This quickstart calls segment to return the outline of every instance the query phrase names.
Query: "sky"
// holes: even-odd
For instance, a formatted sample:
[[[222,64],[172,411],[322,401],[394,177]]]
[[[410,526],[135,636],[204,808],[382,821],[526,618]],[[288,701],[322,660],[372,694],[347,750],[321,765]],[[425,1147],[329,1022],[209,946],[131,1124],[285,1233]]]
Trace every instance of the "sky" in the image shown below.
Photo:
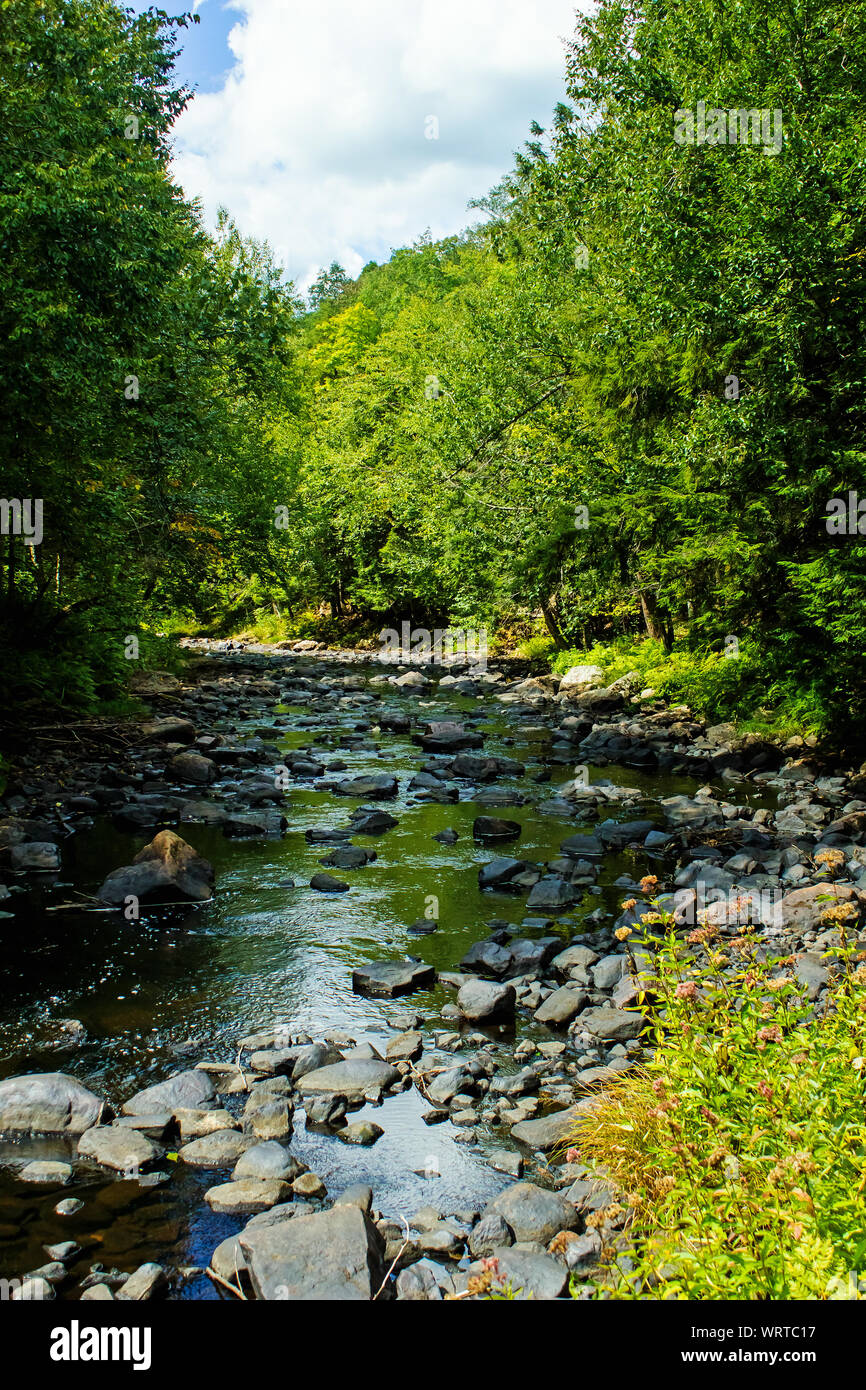
[[[479,218],[467,209],[468,200],[486,194],[512,166],[513,154],[528,137],[532,119],[546,126],[555,103],[564,99],[565,40],[573,34],[576,0],[285,0],[193,0],[201,23],[180,31],[179,77],[197,93],[175,128],[175,175],[188,196],[200,198],[207,223],[213,227],[218,206],[226,206],[243,233],[267,240],[292,279],[304,290],[322,267],[337,259],[353,276],[370,260],[385,261],[393,248],[412,244],[429,229],[434,239],[452,234]],[[135,10],[148,8],[144,0],[130,0]]]

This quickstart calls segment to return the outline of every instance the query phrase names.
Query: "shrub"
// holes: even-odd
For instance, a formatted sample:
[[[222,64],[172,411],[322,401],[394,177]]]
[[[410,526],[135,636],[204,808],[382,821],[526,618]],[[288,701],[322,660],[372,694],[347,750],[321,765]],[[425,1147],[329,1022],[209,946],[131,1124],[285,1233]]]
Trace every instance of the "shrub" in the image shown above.
[[[652,1060],[600,1095],[597,1107],[579,1120],[573,1139],[585,1158],[602,1169],[633,1210],[627,1256],[614,1250],[602,1286],[614,1298],[633,1298],[654,1290],[657,1297],[724,1299],[823,1299],[855,1286],[866,1257],[866,1141],[862,1090],[866,1060],[866,965],[845,939],[845,907],[831,907],[828,914],[840,927],[840,946],[829,953],[835,976],[819,1009],[809,1004],[787,958],[770,961],[749,931],[723,945],[715,928],[702,925],[684,942],[664,913],[654,914],[663,929],[645,1002],[649,1001],[648,1041],[656,1043]]]

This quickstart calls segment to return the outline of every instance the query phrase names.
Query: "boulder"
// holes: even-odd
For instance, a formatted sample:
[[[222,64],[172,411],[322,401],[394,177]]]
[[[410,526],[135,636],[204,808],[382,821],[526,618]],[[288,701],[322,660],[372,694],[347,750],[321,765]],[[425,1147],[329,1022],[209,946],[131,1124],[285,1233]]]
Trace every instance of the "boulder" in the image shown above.
[[[217,767],[213,760],[195,752],[187,751],[176,755],[168,762],[167,773],[172,779],[183,784],[194,785],[208,785],[216,779]]]
[[[553,1027],[565,1026],[579,1014],[588,997],[584,990],[563,986],[551,994],[534,1013],[534,1017],[537,1022]]]
[[[222,1184],[208,1189],[205,1194],[205,1200],[214,1212],[222,1214],[244,1215],[263,1212],[291,1198],[291,1186],[280,1180],[243,1179]]]
[[[820,883],[791,891],[773,908],[768,925],[777,929],[781,928],[792,929],[800,933],[818,929],[822,924],[822,919],[827,910],[839,905],[849,903],[856,907],[862,918],[863,906],[866,895],[845,884]]]
[[[511,1128],[511,1137],[531,1149],[547,1152],[565,1143],[572,1138],[577,1120],[581,1113],[581,1103],[537,1119],[520,1121]]]
[[[479,979],[468,980],[460,989],[457,996],[457,1004],[466,1019],[471,1022],[485,1023],[510,1022],[515,1018],[516,994],[513,986]]]
[[[483,843],[514,840],[520,837],[522,830],[520,823],[496,817],[478,816],[473,823],[473,838]]]
[[[598,688],[603,684],[604,674],[602,668],[596,665],[585,664],[572,667],[562,677],[559,687],[560,692],[566,691],[576,693],[592,688]]]
[[[579,1219],[575,1210],[559,1193],[553,1192],[529,1182],[518,1182],[504,1189],[485,1209],[483,1217],[493,1214],[500,1215],[512,1231],[516,1242],[532,1241],[546,1244],[562,1230],[574,1229]]]
[[[134,896],[144,902],[204,901],[212,897],[214,881],[213,866],[172,830],[162,830],[136,855],[132,865],[117,869],[108,875],[97,894],[99,901],[122,905],[128,896]]]
[[[432,988],[435,983],[435,969],[431,966],[409,960],[393,962],[374,962],[353,971],[352,982],[354,992],[371,998],[392,998],[421,989]]]
[[[63,1133],[78,1135],[97,1123],[101,1116],[110,1117],[112,1112],[103,1099],[90,1091],[74,1078],[62,1073],[25,1074],[0,1081],[0,1132],[15,1133]]]
[[[163,1152],[138,1130],[112,1126],[96,1126],[85,1131],[78,1143],[78,1156],[92,1159],[101,1165],[123,1172],[132,1171],[155,1160]]]
[[[216,1168],[233,1167],[241,1157],[255,1142],[253,1138],[236,1130],[219,1130],[181,1146],[178,1157],[190,1166],[202,1168]]]
[[[165,1112],[173,1114],[179,1109],[206,1109],[213,1108],[216,1093],[211,1079],[206,1072],[196,1070],[188,1070],[136,1093],[122,1107],[124,1115],[146,1115]]]
[[[581,1016],[581,1026],[596,1037],[609,1042],[619,1042],[637,1038],[645,1025],[645,1021],[642,1014],[598,1007],[585,1011]]]
[[[349,1100],[362,1099],[368,1090],[385,1090],[400,1081],[400,1074],[394,1067],[383,1061],[371,1058],[353,1058],[307,1073],[297,1084],[302,1095],[330,1094],[346,1096]]]
[[[341,1205],[329,1210],[270,1226],[245,1229],[240,1236],[240,1244],[257,1298],[265,1300],[318,1301],[372,1300],[385,1277],[384,1240],[365,1212],[355,1206]]]

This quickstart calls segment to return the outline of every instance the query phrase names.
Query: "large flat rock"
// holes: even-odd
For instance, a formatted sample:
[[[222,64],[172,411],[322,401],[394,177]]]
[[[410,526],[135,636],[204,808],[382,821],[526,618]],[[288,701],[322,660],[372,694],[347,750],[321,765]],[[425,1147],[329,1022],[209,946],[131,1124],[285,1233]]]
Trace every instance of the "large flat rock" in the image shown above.
[[[400,1080],[400,1073],[388,1063],[372,1058],[354,1058],[333,1064],[308,1073],[299,1080],[298,1088],[303,1095],[328,1093],[344,1095],[350,1100],[362,1098],[368,1090],[385,1090]]]
[[[355,993],[374,998],[392,998],[426,988],[432,988],[435,983],[435,968],[421,963],[406,960],[394,962],[372,962],[353,971],[352,984]]]
[[[122,1107],[125,1115],[144,1115],[156,1112],[169,1112],[173,1114],[179,1109],[212,1109],[216,1093],[212,1082],[207,1073],[197,1070],[189,1070],[135,1093]]]
[[[532,1149],[547,1152],[568,1141],[572,1136],[576,1121],[581,1112],[579,1104],[540,1118],[522,1121],[514,1125],[510,1131],[513,1138]]]
[[[337,1206],[330,1210],[271,1226],[249,1227],[241,1233],[239,1241],[257,1297],[264,1300],[323,1301],[372,1300],[384,1277],[384,1244],[377,1229],[361,1209],[350,1206]]]

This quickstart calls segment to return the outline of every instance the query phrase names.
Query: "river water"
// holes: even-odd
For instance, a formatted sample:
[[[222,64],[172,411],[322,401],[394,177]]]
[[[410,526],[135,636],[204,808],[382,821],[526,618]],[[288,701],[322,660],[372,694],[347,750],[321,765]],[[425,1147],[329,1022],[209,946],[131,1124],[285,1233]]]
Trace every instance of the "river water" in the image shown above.
[[[233,1060],[240,1036],[279,1024],[317,1038],[335,1028],[380,1046],[393,1034],[385,1015],[406,1008],[423,1016],[424,1063],[436,1060],[431,1031],[453,1029],[438,1013],[454,992],[441,986],[391,1003],[353,994],[351,969],[362,962],[416,956],[440,970],[455,970],[469,945],[485,936],[494,917],[519,925],[528,916],[524,896],[479,891],[477,867],[501,851],[472,841],[472,822],[478,814],[504,815],[522,824],[521,839],[500,852],[542,862],[557,856],[560,841],[582,827],[548,805],[560,784],[573,775],[573,763],[550,759],[545,715],[501,705],[489,697],[406,697],[388,692],[389,702],[421,719],[470,718],[485,735],[484,752],[524,761],[527,777],[497,779],[496,787],[527,798],[524,805],[419,803],[405,787],[427,758],[408,735],[369,731],[363,705],[340,704],[311,716],[309,707],[274,704],[271,712],[288,720],[278,748],[307,747],[345,760],[345,776],[388,771],[399,777],[400,796],[383,804],[400,823],[382,836],[353,838],[376,851],[378,859],[359,870],[334,870],[352,885],[348,894],[322,894],[307,885],[329,847],[306,844],[305,829],[343,826],[357,801],[293,785],[286,796],[287,831],[282,839],[229,841],[219,828],[187,823],[175,828],[216,868],[215,900],[205,906],[127,923],[119,913],[45,912],[76,890],[92,894],[110,870],[129,861],[154,833],[125,834],[103,818],[65,842],[62,874],[27,893],[14,917],[3,920],[0,1076],[32,1071],[66,1070],[117,1104],[130,1093],[200,1059]],[[35,1140],[0,1149],[0,1275],[13,1278],[46,1262],[43,1246],[71,1238],[82,1244],[69,1287],[96,1261],[125,1270],[151,1259],[173,1269],[206,1266],[218,1241],[242,1228],[245,1218],[214,1215],[203,1200],[204,1191],[230,1174],[167,1162],[168,1180],[149,1187],[80,1164],[69,1187],[47,1191],[17,1181],[14,1165],[26,1156],[63,1157],[58,1140]],[[484,1161],[487,1150],[510,1146],[506,1130],[484,1133],[475,1149],[453,1142],[451,1125],[426,1126],[420,1118],[427,1104],[414,1089],[351,1116],[376,1119],[386,1132],[372,1148],[356,1148],[304,1129],[303,1111],[296,1111],[292,1151],[323,1178],[331,1194],[361,1180],[373,1186],[374,1205],[389,1217],[409,1216],[422,1205],[437,1204],[444,1213],[485,1204],[508,1180]],[[613,883],[623,873],[638,877],[656,866],[643,852],[605,857],[598,886],[574,911],[525,934],[560,933],[566,946],[599,906],[614,912],[624,892]],[[647,801],[618,818],[644,815],[661,823],[659,797],[696,791],[696,781],[613,766],[589,769],[589,776],[641,789]],[[72,1054],[49,1051],[39,1044],[51,1019],[81,1019],[88,1040]],[[201,1273],[178,1283],[173,1297],[214,1298],[222,1295]],[[53,1214],[58,1199],[80,1196],[85,1208],[71,1219]],[[263,724],[260,708],[230,725],[242,737]],[[407,927],[437,909],[437,931],[413,936]],[[556,1037],[540,1025],[518,1021],[518,1039]],[[432,837],[446,828],[457,830],[458,842],[446,847]]]

